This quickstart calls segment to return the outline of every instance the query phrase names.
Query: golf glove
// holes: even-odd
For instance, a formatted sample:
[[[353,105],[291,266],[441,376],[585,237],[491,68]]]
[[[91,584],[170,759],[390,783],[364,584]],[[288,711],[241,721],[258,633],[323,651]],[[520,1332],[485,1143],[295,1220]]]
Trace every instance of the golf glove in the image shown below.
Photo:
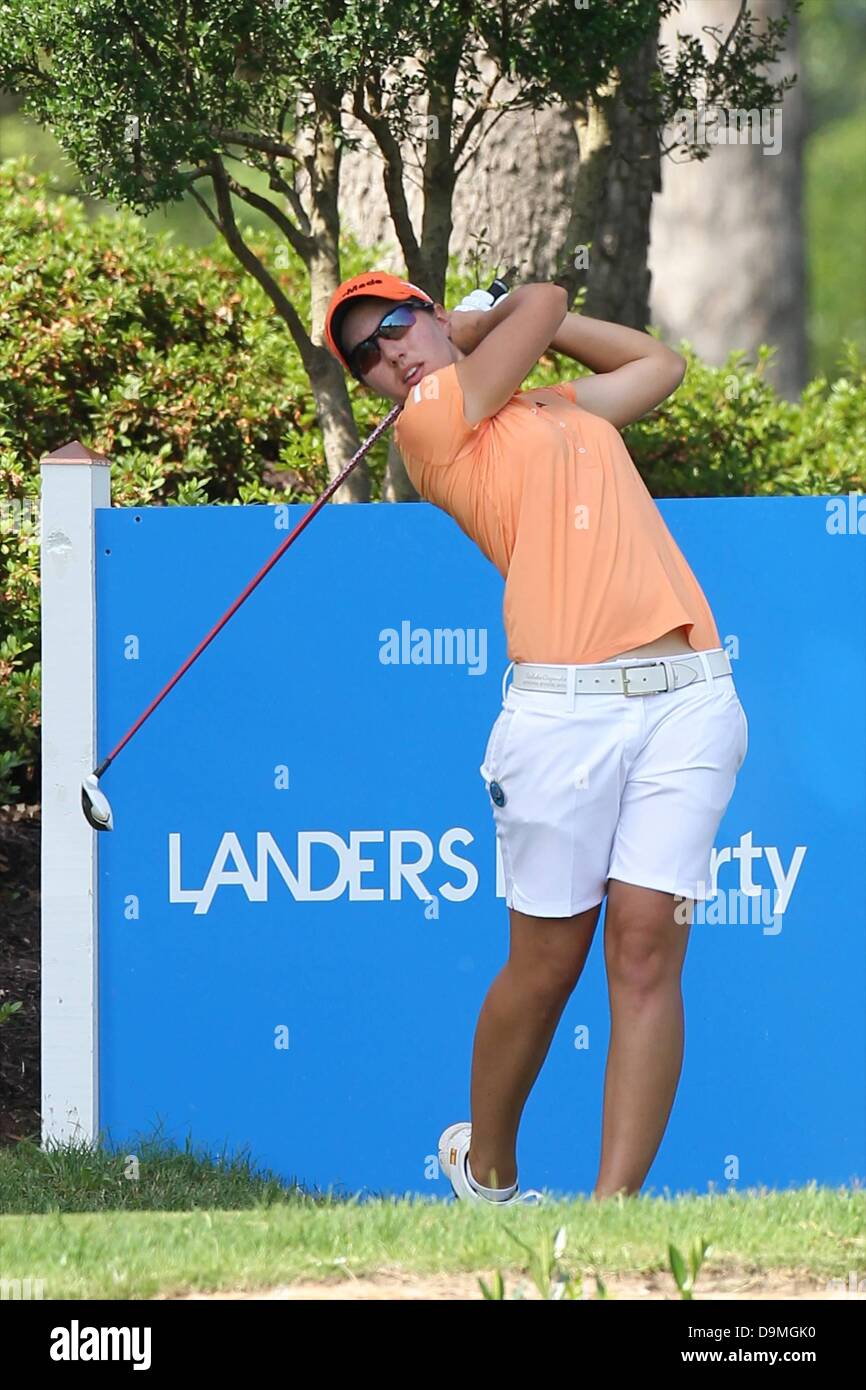
[[[467,311],[487,311],[498,301],[486,290],[478,288],[474,290],[464,297],[455,308],[454,312]],[[503,299],[507,295],[501,295],[498,299]]]

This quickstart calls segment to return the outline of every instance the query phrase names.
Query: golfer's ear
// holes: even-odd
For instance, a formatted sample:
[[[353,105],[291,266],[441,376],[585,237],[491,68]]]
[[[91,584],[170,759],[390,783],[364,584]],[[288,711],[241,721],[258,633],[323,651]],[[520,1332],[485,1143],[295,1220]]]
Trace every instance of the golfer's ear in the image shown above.
[[[437,303],[434,304],[434,311],[432,316],[441,329],[450,335],[450,315],[443,305]]]
[[[548,282],[523,286],[513,292],[511,309],[507,316],[488,333],[474,351],[456,363],[456,372],[463,391],[465,419],[472,424],[496,413],[512,396],[553,340],[567,313],[568,295],[563,287]]]

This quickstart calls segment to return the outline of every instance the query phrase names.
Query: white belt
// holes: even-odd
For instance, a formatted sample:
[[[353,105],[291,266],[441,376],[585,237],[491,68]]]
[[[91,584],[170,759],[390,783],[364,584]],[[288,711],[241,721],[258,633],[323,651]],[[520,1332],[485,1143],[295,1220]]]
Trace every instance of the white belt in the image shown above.
[[[574,693],[620,693],[631,696],[675,690],[706,678],[703,662],[707,662],[713,677],[732,673],[730,658],[723,648],[706,653],[660,657],[644,664],[613,667],[607,664],[577,666],[515,663],[512,682],[514,688],[564,694],[570,690],[569,676],[574,679]]]

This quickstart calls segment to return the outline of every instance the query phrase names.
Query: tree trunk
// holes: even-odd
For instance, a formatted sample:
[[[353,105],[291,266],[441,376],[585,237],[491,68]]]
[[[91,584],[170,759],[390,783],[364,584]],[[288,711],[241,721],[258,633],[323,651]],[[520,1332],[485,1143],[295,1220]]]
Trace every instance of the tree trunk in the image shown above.
[[[359,438],[346,386],[344,371],[338,362],[326,348],[315,348],[308,372],[319,416],[322,422],[324,452],[328,467],[328,475],[331,482],[339,474],[359,447]],[[332,498],[334,502],[363,502],[370,500],[370,481],[365,459],[361,459]]]
[[[420,243],[421,263],[419,270],[425,277],[424,281],[412,278],[414,283],[420,283],[436,301],[444,302],[449,249],[453,227],[452,210],[455,179],[450,155],[452,141],[453,85],[450,89],[433,86],[429,92],[427,115],[432,124],[426,144],[423,174],[423,205]]]
[[[580,158],[566,246],[568,251],[592,241],[588,259],[587,293],[583,311],[589,316],[645,331],[650,318],[649,303],[650,277],[647,262],[650,220],[654,193],[661,189],[657,130],[626,105],[625,94],[644,102],[649,96],[649,82],[656,65],[657,35],[650,36],[623,66],[616,81],[592,104],[578,126]]]
[[[653,210],[650,264],[654,277],[653,308],[664,337],[672,346],[686,338],[701,358],[715,366],[722,365],[733,348],[743,349],[752,356],[761,342],[777,346],[777,355],[767,374],[782,396],[797,400],[808,378],[805,306],[807,297],[802,209],[803,147],[806,119],[802,72],[796,85],[784,94],[782,150],[766,155],[762,144],[718,144],[703,162],[676,163],[665,159],[663,192]],[[673,45],[677,28],[698,32],[698,24],[723,26],[727,34],[738,10],[738,0],[689,0],[686,10],[662,25],[661,42]],[[774,83],[799,70],[799,25],[794,14],[781,61],[767,70],[767,79]],[[759,30],[764,30],[769,19],[791,14],[784,0],[749,0]]]
[[[392,435],[389,442],[385,474],[383,481],[382,500],[404,502],[420,500],[417,492],[408,476],[402,459],[396,446]]]
[[[323,440],[329,480],[333,481],[360,445],[352,413],[344,370],[324,345],[324,321],[330,299],[340,282],[339,247],[340,224],[338,201],[340,149],[335,137],[336,115],[323,92],[315,93],[317,116],[314,128],[299,127],[296,143],[307,174],[310,232],[312,247],[307,266],[310,280],[311,337],[316,349],[308,372],[323,426]],[[370,483],[366,459],[362,459],[334,495],[334,502],[369,501]]]

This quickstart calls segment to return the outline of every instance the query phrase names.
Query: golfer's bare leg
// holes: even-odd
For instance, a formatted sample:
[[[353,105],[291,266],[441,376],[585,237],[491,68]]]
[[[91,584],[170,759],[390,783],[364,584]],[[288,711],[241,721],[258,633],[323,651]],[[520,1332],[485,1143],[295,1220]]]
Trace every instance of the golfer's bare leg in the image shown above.
[[[666,1128],[680,1076],[684,1049],[684,1015],[681,988],[681,973],[693,912],[693,901],[677,902],[673,895],[609,879],[604,938],[611,1019],[611,1032],[606,1070],[600,1168],[592,1197],[601,1198],[623,1190],[627,1196],[638,1192],[652,1164]]]
[[[509,1187],[516,1181],[516,1138],[523,1107],[546,1056],[562,1011],[580,976],[602,905],[598,905],[569,918],[538,918],[511,909],[510,957],[492,984],[481,1009],[474,1042],[471,1088],[472,1139],[468,1157],[473,1175],[482,1186]]]

